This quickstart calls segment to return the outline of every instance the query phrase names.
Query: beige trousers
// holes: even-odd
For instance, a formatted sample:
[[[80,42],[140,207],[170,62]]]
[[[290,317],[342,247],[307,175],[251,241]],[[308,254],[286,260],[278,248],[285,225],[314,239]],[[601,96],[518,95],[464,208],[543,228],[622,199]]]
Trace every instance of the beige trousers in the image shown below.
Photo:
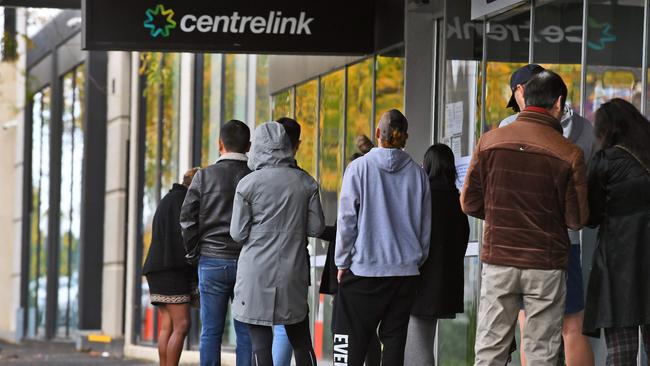
[[[513,267],[492,265],[484,263],[482,270],[482,281],[475,349],[476,355],[475,366],[491,365],[502,366],[506,365],[510,346],[514,336],[518,312],[523,301],[526,311],[526,317],[523,347],[529,365],[542,366],[555,366],[559,355],[562,324],[565,307],[566,285],[566,270],[547,270],[521,269]]]

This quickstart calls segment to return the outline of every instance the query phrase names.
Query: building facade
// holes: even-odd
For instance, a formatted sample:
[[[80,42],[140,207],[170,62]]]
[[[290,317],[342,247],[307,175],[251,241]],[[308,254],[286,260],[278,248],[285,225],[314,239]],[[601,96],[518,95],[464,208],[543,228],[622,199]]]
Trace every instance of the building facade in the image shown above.
[[[33,38],[34,46],[24,52],[26,100],[18,128],[15,167],[17,199],[13,223],[15,276],[13,313],[17,338],[78,340],[81,347],[105,348],[134,357],[156,358],[158,315],[150,304],[148,286],[140,271],[151,240],[151,221],[158,201],[189,167],[207,165],[219,158],[216,142],[221,124],[231,119],[241,119],[253,128],[259,123],[284,116],[295,117],[302,125],[302,140],[297,163],[318,180],[328,225],[335,220],[342,174],[354,150],[357,135],[372,136],[378,116],[389,108],[403,109],[410,122],[407,150],[419,162],[430,145],[438,140],[452,146],[461,178],[478,138],[513,112],[505,107],[511,94],[509,79],[512,72],[525,63],[536,62],[561,74],[570,89],[568,101],[576,112],[592,121],[597,106],[614,97],[627,98],[648,116],[648,65],[650,0],[606,1],[587,0],[509,1],[507,6],[475,14],[474,0],[399,1],[399,31],[381,36],[376,52],[361,56],[311,56],[204,53],[106,52],[81,50],[80,11],[64,10]],[[440,321],[435,347],[439,365],[472,365],[480,283],[481,222],[472,219],[470,241],[465,261],[465,312],[452,319]],[[309,295],[313,340],[317,356],[325,365],[332,360],[331,299],[317,292],[328,243],[310,240],[312,283]],[[583,236],[583,275],[587,280],[595,241],[593,231],[584,231]],[[199,320],[195,311],[184,360],[197,360]],[[234,362],[234,329],[229,324],[224,339],[225,362]],[[600,365],[603,359],[603,341],[593,341]]]

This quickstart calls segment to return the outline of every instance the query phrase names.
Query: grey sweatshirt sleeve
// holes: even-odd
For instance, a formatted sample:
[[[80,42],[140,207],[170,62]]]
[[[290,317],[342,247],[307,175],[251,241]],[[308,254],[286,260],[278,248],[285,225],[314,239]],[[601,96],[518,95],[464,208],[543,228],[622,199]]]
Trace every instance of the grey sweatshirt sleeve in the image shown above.
[[[360,201],[360,190],[359,181],[353,165],[348,168],[344,174],[340,196],[337,221],[337,228],[335,254],[335,264],[340,269],[348,269],[352,261],[352,252],[358,233],[358,216]]]
[[[312,194],[309,200],[308,206],[307,225],[307,236],[312,237],[318,237],[322,234],[325,229],[325,220],[321,204],[318,188],[314,181],[315,186]]]
[[[422,258],[418,264],[419,267],[422,266],[428,257],[429,253],[431,233],[432,213],[432,200],[431,195],[430,184],[428,180],[425,175],[424,182],[424,187],[425,187],[423,200],[422,204],[422,208],[420,236],[420,241],[422,248]]]
[[[230,236],[237,242],[242,243],[246,241],[250,233],[250,228],[252,220],[252,212],[250,203],[245,198],[240,189],[240,184],[237,188],[234,199],[231,223],[230,228]]]

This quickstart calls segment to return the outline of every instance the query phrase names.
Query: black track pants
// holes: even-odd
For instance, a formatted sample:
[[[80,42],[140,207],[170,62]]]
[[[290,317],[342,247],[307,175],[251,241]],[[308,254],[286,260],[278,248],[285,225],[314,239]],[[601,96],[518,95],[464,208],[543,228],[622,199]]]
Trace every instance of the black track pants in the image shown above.
[[[410,312],[415,293],[417,276],[403,277],[364,277],[356,276],[348,271],[340,284],[335,303],[334,342],[334,366],[362,366],[364,362],[373,334],[378,329],[379,339],[383,345],[382,360],[382,366],[402,366],[404,361],[404,350],[406,341]]]
[[[295,324],[285,325],[286,332],[293,349],[297,366],[317,366],[316,359],[313,349],[309,326],[309,317],[306,317],[302,322]],[[252,347],[253,352],[252,357],[252,366],[273,366],[272,348],[273,338],[272,327],[248,324]]]

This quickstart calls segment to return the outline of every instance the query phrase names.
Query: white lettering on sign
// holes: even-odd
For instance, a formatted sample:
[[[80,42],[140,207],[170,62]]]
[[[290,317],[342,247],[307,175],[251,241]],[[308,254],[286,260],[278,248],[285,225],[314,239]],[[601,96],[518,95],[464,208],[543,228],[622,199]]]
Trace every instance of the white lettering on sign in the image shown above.
[[[310,26],[315,19],[307,16],[305,12],[300,12],[298,17],[293,17],[283,16],[281,11],[270,11],[268,17],[256,16],[241,16],[235,11],[230,16],[226,15],[219,15],[215,16],[207,15],[199,15],[187,14],[182,17],[180,23],[180,28],[183,32],[190,33],[196,31],[203,33],[216,32],[239,34],[250,32],[256,34],[277,34],[308,35],[312,34]]]

